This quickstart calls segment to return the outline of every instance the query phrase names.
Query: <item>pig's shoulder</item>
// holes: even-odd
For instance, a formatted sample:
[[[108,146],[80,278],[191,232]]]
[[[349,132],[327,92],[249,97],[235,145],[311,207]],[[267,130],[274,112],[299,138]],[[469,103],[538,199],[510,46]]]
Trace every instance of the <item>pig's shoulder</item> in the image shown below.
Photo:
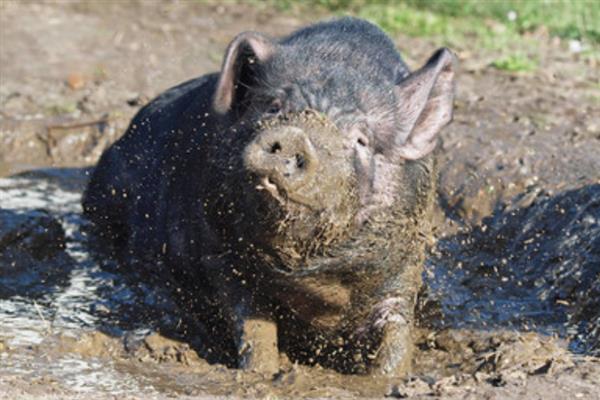
[[[165,91],[142,108],[131,121],[126,133],[112,148],[117,151],[129,156],[134,153],[139,157],[149,157],[153,160],[176,130],[177,131],[185,120],[185,116],[191,108],[197,113],[204,113],[208,108],[213,95],[218,74],[209,74],[182,83]]]
[[[189,80],[171,88],[162,93],[140,110],[135,119],[140,119],[150,117],[168,116],[182,114],[193,103],[204,100],[210,101],[214,92],[218,74],[215,73],[202,76],[201,77]]]

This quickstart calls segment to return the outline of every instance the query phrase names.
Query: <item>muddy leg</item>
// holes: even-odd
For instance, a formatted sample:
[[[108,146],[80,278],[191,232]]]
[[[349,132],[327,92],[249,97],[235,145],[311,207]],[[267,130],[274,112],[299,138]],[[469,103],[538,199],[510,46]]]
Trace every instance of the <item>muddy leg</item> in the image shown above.
[[[400,376],[410,373],[413,351],[413,346],[410,325],[405,323],[388,322],[383,329],[383,334],[381,346],[378,352],[372,369],[372,373],[381,375]]]
[[[404,375],[410,371],[412,362],[413,350],[413,343],[410,320],[413,314],[411,302],[404,298],[400,298],[396,297],[387,299],[380,304],[377,309],[377,316],[374,322],[374,328],[380,330],[381,334],[381,343],[370,370],[374,374],[396,376]]]
[[[279,357],[277,339],[277,327],[275,322],[257,318],[247,318],[242,321],[240,342],[238,347],[239,355],[239,364],[241,368],[262,373],[269,374],[276,373],[279,369]]]
[[[237,280],[234,273],[230,272],[235,264],[226,257],[216,256],[209,261],[204,261],[204,266],[216,272],[207,275],[218,294],[220,314],[228,328],[229,332],[222,333],[232,338],[237,351],[237,367],[266,374],[276,373],[279,369],[279,358],[277,338],[277,326],[272,320],[263,314],[257,315],[257,307],[253,296],[254,290],[243,285]]]
[[[241,288],[237,287],[233,288],[227,287],[230,293],[235,293],[235,295],[224,296],[221,305],[221,313],[227,317],[230,331],[233,335],[234,344],[237,349],[237,364],[239,368],[266,374],[276,373],[279,369],[279,358],[277,338],[277,324],[267,317],[257,315],[252,304],[252,297]],[[226,294],[226,289],[221,292]]]

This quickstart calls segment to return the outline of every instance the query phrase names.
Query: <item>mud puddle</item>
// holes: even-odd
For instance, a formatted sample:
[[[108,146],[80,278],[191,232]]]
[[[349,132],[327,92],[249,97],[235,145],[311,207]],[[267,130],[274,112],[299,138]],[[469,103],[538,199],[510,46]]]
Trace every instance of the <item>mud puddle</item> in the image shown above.
[[[582,398],[594,398],[600,377],[600,362],[591,355],[599,350],[598,321],[598,296],[590,296],[598,287],[600,220],[600,185],[591,185],[554,196],[542,195],[527,208],[502,208],[472,231],[442,237],[430,256],[425,274],[426,291],[421,298],[421,324],[416,340],[419,350],[410,377],[390,379],[341,375],[321,368],[291,364],[282,353],[280,372],[271,377],[209,364],[195,352],[201,338],[183,311],[178,309],[170,294],[142,280],[130,271],[120,269],[109,257],[99,255],[87,233],[88,224],[82,217],[79,202],[88,171],[84,169],[50,169],[0,179],[1,224],[0,229],[0,387],[10,385],[26,394],[53,393],[61,397],[87,393],[148,398],[166,396],[307,397],[314,398],[459,396],[528,390],[529,385],[552,385],[555,394],[578,392]],[[532,241],[542,229],[548,236]],[[557,387],[557,377],[570,377]]]
[[[0,66],[0,177],[32,169],[37,171],[0,179],[0,398],[211,398],[215,396],[249,398],[484,398],[599,399],[600,388],[600,116],[598,68],[591,67],[551,41],[540,40],[541,66],[531,74],[507,74],[490,67],[484,53],[467,45],[456,49],[460,59],[455,120],[444,132],[437,239],[427,261],[417,337],[418,350],[411,375],[400,380],[341,375],[316,367],[293,365],[281,354],[281,371],[272,377],[208,364],[198,353],[203,340],[192,316],[178,308],[171,295],[144,277],[119,267],[90,241],[79,203],[87,175],[86,169],[66,167],[93,165],[104,148],[121,134],[134,113],[150,98],[173,85],[219,68],[225,45],[240,31],[255,30],[278,36],[310,21],[315,16],[294,16],[248,5],[193,2],[3,2],[0,6],[3,62]],[[418,66],[441,43],[402,35],[393,38],[411,66]]]

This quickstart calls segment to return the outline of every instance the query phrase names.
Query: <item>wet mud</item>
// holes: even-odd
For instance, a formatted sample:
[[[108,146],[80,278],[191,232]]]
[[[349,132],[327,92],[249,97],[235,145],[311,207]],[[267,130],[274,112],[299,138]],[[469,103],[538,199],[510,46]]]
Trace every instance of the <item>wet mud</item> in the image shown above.
[[[13,61],[1,64],[0,177],[0,398],[213,398],[218,396],[244,398],[490,398],[598,399],[600,391],[600,110],[599,73],[549,44],[541,44],[550,61],[535,75],[506,74],[487,67],[480,57],[459,54],[461,61],[455,122],[445,131],[436,222],[436,241],[430,245],[419,303],[416,353],[411,373],[404,377],[386,378],[339,374],[322,367],[292,364],[284,353],[279,355],[280,369],[274,374],[257,371],[244,372],[209,362],[212,358],[204,352],[205,332],[189,310],[181,309],[174,292],[160,284],[160,278],[118,265],[91,235],[89,222],[81,216],[80,197],[94,162],[104,148],[121,134],[132,114],[151,97],[186,78],[216,69],[227,41],[242,29],[260,29],[276,35],[306,21],[248,8],[222,8],[186,3],[152,9],[131,3],[130,7],[38,4],[22,6],[15,3],[1,4],[2,59],[21,50]],[[437,44],[418,39],[397,38],[400,48],[410,49],[409,60],[423,60]],[[21,32],[19,26],[43,26],[53,20],[52,36],[59,44]],[[123,21],[122,37],[110,36],[110,46],[95,37],[115,21]],[[48,67],[32,62],[41,52],[55,50],[58,58]],[[133,56],[142,49],[148,49],[149,67]],[[147,17],[144,23],[127,24],[139,13]],[[195,26],[188,32],[178,26]],[[102,63],[103,72],[94,71]]]
[[[219,364],[211,365],[199,355],[203,330],[193,326],[193,317],[179,308],[172,292],[118,265],[105,254],[99,253],[89,234],[89,223],[81,218],[79,200],[88,170],[65,171],[62,182],[55,179],[61,171],[39,172],[0,179],[2,210],[2,297],[0,301],[2,382],[35,382],[61,395],[83,392],[155,396],[175,394],[245,396],[367,397],[446,396],[489,388],[521,387],[533,377],[553,377],[576,371],[587,396],[596,385],[600,367],[597,357],[599,297],[587,295],[598,289],[598,246],[588,246],[588,252],[581,252],[582,245],[598,238],[600,185],[592,185],[551,197],[542,196],[525,209],[501,209],[473,230],[440,239],[429,258],[420,306],[421,326],[415,339],[418,349],[411,376],[402,378],[378,378],[337,374],[324,368],[291,364],[283,353],[280,357],[281,368],[275,375],[229,369]],[[538,245],[530,240],[543,229]],[[508,254],[503,239],[515,246]]]

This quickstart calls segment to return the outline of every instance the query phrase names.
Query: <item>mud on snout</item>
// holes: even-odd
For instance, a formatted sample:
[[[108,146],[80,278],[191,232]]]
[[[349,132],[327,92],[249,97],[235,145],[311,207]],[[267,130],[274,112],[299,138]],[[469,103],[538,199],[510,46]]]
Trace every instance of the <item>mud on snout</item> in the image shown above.
[[[250,176],[251,187],[247,207],[262,211],[255,214],[257,224],[265,228],[261,239],[268,241],[267,246],[274,250],[288,262],[304,259],[330,244],[349,235],[352,222],[358,210],[358,202],[355,173],[353,165],[352,153],[348,148],[344,135],[327,117],[313,110],[308,110],[258,122],[254,139],[245,147],[243,156],[244,166]]]

